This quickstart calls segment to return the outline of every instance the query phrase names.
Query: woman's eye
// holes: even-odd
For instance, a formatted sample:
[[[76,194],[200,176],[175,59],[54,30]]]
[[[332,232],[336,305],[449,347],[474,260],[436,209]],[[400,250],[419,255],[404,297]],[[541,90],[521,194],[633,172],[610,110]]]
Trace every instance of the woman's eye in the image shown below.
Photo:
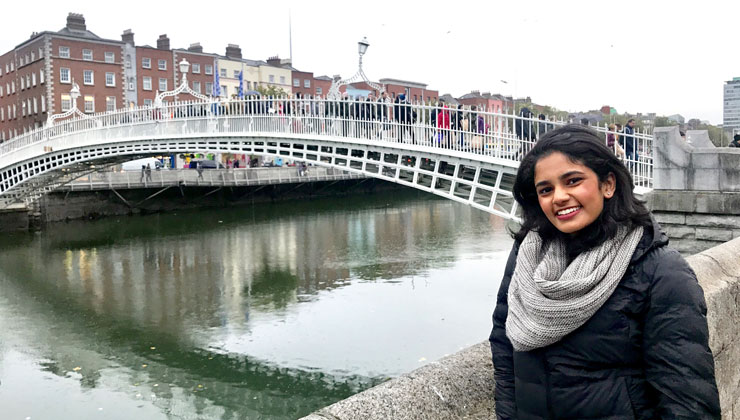
[[[577,183],[582,180],[582,178],[574,177],[576,178],[572,178],[568,179],[567,183],[568,185],[572,185]]]
[[[547,187],[540,189],[538,192],[539,195],[543,195],[549,193],[551,189],[550,187]]]

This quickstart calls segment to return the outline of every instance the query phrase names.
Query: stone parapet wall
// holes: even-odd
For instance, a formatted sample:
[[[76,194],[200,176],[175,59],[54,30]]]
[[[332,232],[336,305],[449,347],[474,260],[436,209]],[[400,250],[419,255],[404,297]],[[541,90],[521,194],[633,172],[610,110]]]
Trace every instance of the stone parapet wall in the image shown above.
[[[736,238],[740,237],[740,192],[711,192],[667,190],[654,190],[645,197],[648,206],[670,239],[670,244],[684,254],[694,254]]]
[[[493,370],[489,345],[486,341],[389,381],[320,410],[304,418],[305,420],[422,419],[495,419],[493,411]],[[740,237],[689,257],[688,262],[694,270],[704,291],[708,309],[709,341],[715,360],[716,379],[720,394],[723,420],[740,420],[740,321]],[[678,220],[682,215],[672,215]]]

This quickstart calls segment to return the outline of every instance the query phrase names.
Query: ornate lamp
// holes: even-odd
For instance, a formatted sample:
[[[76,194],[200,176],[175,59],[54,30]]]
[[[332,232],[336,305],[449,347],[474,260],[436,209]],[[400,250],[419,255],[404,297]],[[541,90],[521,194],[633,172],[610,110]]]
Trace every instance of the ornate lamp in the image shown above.
[[[362,37],[364,38],[358,42],[358,47],[359,61],[357,73],[351,77],[351,78],[339,81],[334,80],[330,88],[327,98],[333,99],[337,99],[341,96],[339,90],[341,86],[347,85],[361,80],[381,94],[386,91],[383,86],[370,81],[364,73],[362,66],[362,59],[368,48],[369,44],[366,37]]]

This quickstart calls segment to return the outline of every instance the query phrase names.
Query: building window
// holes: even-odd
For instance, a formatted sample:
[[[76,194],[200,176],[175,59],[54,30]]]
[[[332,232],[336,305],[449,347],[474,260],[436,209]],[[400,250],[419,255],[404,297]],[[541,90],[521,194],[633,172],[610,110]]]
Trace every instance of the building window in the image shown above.
[[[311,83],[310,79],[304,79],[304,88],[308,88],[307,89],[311,87]]]
[[[0,97],[4,96],[3,95],[3,89],[1,85],[0,86]]]
[[[46,112],[46,105],[45,96],[41,96],[41,112]]]
[[[22,103],[22,116],[25,117],[26,115],[26,103],[24,100]]]
[[[131,77],[130,79],[129,77],[128,90],[131,91],[135,90],[135,82],[133,77]]]
[[[36,58],[35,51],[32,51],[31,54],[31,61],[35,61]]]
[[[221,68],[220,71],[220,77],[227,77],[226,70],[225,68]]]
[[[30,74],[27,74],[25,78],[26,80],[26,87],[29,88],[31,87],[31,79]],[[35,72],[34,75],[35,77]]]
[[[35,72],[31,74],[31,78],[33,86],[35,87],[36,85],[36,74]]]
[[[13,104],[13,118],[17,118],[17,109],[16,104]]]
[[[105,80],[106,86],[110,87],[114,87],[115,85],[115,73],[111,72],[106,72],[105,75]]]
[[[11,81],[11,87],[12,93],[15,93],[16,91],[16,85],[15,81]]]
[[[62,112],[67,111],[71,109],[71,98],[69,94],[62,94],[61,97],[61,110]]]
[[[70,51],[69,47],[64,46],[60,46],[58,52],[59,50],[59,57],[62,58],[70,58]]]
[[[221,85],[221,95],[225,97],[228,97],[228,90],[226,85]]]
[[[93,59],[93,54],[92,50],[88,49],[84,49],[83,48],[82,53],[83,60],[90,61],[94,60]]]
[[[143,78],[143,90],[151,91],[152,89],[152,81],[151,77],[146,76],[144,77]]]
[[[68,68],[60,68],[60,83],[71,83],[70,69]]]
[[[167,79],[165,78],[159,78],[158,88],[160,92],[164,92],[167,91]]]
[[[39,83],[42,84],[45,82],[45,78],[43,69],[42,69],[40,70],[39,71]]]
[[[152,106],[152,99],[144,99],[144,106]]]
[[[213,66],[208,64],[206,64],[205,67],[205,74],[208,75],[212,75],[213,73]]]
[[[116,97],[114,96],[110,96],[106,97],[106,110],[107,112],[111,112],[116,110]]]
[[[142,59],[142,68],[149,69],[151,68],[151,59],[146,57],[145,57],[143,58]]]
[[[36,97],[34,97],[33,100],[33,111],[36,115],[38,112],[38,101]]]
[[[233,70],[233,78],[234,78],[238,79],[239,75],[239,71],[237,70]]]
[[[274,83],[275,79],[275,76],[273,75],[269,75],[268,79],[270,83]]]
[[[285,76],[280,76],[280,82],[281,84],[285,84]]]
[[[158,69],[161,70],[166,70],[167,68],[167,61],[163,59],[159,59],[158,62]]]
[[[85,95],[84,98],[84,112],[87,113],[93,113],[95,109],[94,104],[94,97],[90,95]]]
[[[293,81],[293,86],[296,87],[300,87],[300,79],[296,78],[294,78]]]
[[[114,63],[115,61],[115,54],[112,52],[105,52],[105,62],[108,63]]]
[[[24,90],[25,88],[25,79],[26,78],[22,77],[20,79],[21,90]]]
[[[84,70],[83,73],[83,84],[86,85],[93,85],[94,83],[94,75],[92,70]]]
[[[193,63],[192,66],[192,73],[195,74],[200,74],[200,64],[198,63]]]
[[[126,68],[131,68],[131,58],[129,54],[126,55],[125,64]]]
[[[192,89],[197,93],[201,93],[201,83],[197,81],[193,81],[192,84]]]
[[[39,59],[43,58],[44,54],[43,53],[43,49],[40,47],[39,46],[38,53]]]
[[[205,90],[208,95],[212,95],[213,91],[213,83],[211,82],[206,82],[205,85]]]
[[[249,81],[247,81],[247,89],[250,90],[251,90],[251,82]]]

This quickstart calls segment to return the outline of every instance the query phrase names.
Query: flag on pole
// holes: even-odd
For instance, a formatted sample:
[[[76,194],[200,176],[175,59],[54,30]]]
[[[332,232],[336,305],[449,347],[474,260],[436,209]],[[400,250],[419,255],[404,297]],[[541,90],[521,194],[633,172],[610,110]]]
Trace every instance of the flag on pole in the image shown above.
[[[238,97],[239,99],[243,99],[244,98],[243,81],[243,69],[239,74],[239,84]]]
[[[215,97],[220,97],[221,95],[221,89],[220,82],[219,69],[217,64],[216,63],[214,78],[214,82],[212,95]]]

